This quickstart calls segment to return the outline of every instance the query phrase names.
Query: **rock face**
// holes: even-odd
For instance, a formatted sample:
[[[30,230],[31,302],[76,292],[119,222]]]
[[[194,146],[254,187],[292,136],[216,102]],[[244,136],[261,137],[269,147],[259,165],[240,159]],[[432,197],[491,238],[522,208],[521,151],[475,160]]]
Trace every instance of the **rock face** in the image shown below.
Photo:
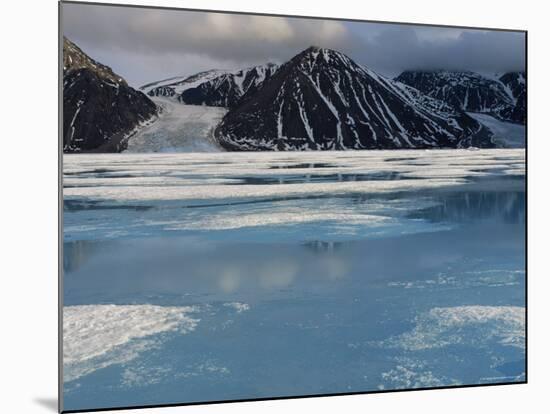
[[[470,146],[493,147],[489,130],[457,108],[423,95],[419,91],[395,81],[388,80],[357,64],[345,55],[334,50],[310,47],[299,54],[283,65],[253,93],[248,94],[233,109],[229,111],[215,131],[215,135],[222,146],[229,150],[320,150],[466,147]]]
[[[97,62],[88,56],[72,42],[64,37],[63,56],[63,149],[65,153],[78,152],[119,152],[125,149],[127,139],[141,126],[154,120],[157,113],[157,106],[142,93],[128,86],[125,80],[113,72],[109,67]]]
[[[525,72],[509,72],[500,77],[500,81],[511,91],[512,95],[515,100],[515,104],[513,108],[507,116],[511,121],[523,124],[526,124],[527,104],[526,79]]]
[[[226,71],[214,69],[197,73],[190,76],[179,76],[149,83],[138,88],[143,92],[152,97],[158,96],[178,98],[182,92],[188,89],[197,87],[201,84],[226,73]]]
[[[75,44],[65,37],[64,36],[63,49],[63,69],[64,75],[80,69],[87,69],[95,73],[104,80],[119,84],[127,85],[124,79],[113,72],[111,68],[96,61],[91,58],[86,54]]]
[[[231,108],[237,106],[243,96],[252,94],[257,90],[259,85],[270,78],[277,69],[277,65],[269,63],[268,64],[226,73],[204,82],[195,87],[184,90],[177,99],[182,103],[194,105],[202,105],[224,107]]]
[[[507,121],[524,123],[524,107],[523,110],[523,122],[521,117],[522,108],[518,107],[515,111],[517,96],[510,85],[514,82],[512,74],[506,74],[498,80],[488,78],[473,72],[441,71],[405,71],[398,76],[396,80],[412,87],[433,98],[440,100],[457,109],[464,111],[490,114],[499,119]]]
[[[236,106],[246,94],[247,96],[256,91],[261,83],[270,78],[277,68],[276,64],[268,63],[268,64],[232,71],[219,70],[215,69],[201,72],[188,77],[176,77],[143,85],[140,89],[152,97],[159,96],[175,98],[182,104],[195,105],[200,105],[231,108]]]
[[[154,97],[160,97],[158,96],[165,97],[174,97],[176,94],[175,89],[169,86],[159,86],[152,89],[148,92],[148,95]]]

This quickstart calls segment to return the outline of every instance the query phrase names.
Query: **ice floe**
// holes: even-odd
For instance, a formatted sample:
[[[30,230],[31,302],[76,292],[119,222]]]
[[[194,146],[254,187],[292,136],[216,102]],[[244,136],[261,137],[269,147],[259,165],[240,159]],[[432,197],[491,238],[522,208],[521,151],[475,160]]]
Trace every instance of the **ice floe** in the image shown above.
[[[510,270],[490,269],[481,271],[462,271],[456,274],[439,273],[435,278],[421,280],[403,281],[392,281],[387,283],[388,287],[410,289],[439,289],[443,288],[452,289],[460,289],[468,287],[498,287],[519,285],[525,276],[525,270]]]
[[[248,304],[240,302],[227,302],[229,303],[225,303],[224,306],[232,308],[238,313],[241,313],[250,309],[250,307]]]
[[[378,385],[378,390],[391,389],[402,389],[425,388],[446,386],[457,385],[461,383],[454,379],[439,376],[429,369],[424,361],[406,357],[397,357],[395,366],[389,370],[382,373],[381,376],[383,383]]]
[[[455,345],[473,345],[477,347],[481,344],[497,343],[504,346],[510,346],[523,349],[525,345],[525,308],[517,306],[458,306],[456,307],[440,307],[434,308],[416,318],[414,329],[384,341],[379,345],[403,349],[409,351],[416,351]]]
[[[251,153],[133,154],[64,155],[64,195],[66,199],[87,198],[97,200],[141,201],[145,200],[228,199],[248,197],[300,196],[329,194],[364,193],[379,193],[391,191],[411,191],[426,188],[464,184],[469,177],[488,175],[498,170],[500,174],[524,174],[525,153],[523,149],[500,149],[471,152],[466,150],[400,151],[333,151],[309,153]],[[398,174],[407,179],[383,178],[349,181],[338,176],[344,174],[381,174],[385,173]],[[238,183],[241,178],[278,177],[281,183],[268,184],[226,185]],[[298,183],[284,178],[303,176],[303,181]],[[327,180],[307,180],[312,174],[318,177],[327,176]]]
[[[135,358],[141,353],[154,347],[157,343],[155,335],[166,332],[175,331],[184,334],[194,330],[199,320],[191,316],[195,310],[193,307],[169,307],[149,305],[81,305],[77,306],[66,306],[63,310],[63,349],[64,381],[71,381],[96,370],[115,364],[127,362]]]

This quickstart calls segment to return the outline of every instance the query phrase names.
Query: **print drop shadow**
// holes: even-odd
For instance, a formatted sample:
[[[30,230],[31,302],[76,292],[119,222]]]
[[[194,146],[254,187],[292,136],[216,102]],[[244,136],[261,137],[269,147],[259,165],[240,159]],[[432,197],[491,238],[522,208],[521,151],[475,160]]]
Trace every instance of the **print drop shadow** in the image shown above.
[[[34,401],[37,404],[47,409],[52,412],[57,412],[58,410],[58,403],[57,398],[35,398]]]

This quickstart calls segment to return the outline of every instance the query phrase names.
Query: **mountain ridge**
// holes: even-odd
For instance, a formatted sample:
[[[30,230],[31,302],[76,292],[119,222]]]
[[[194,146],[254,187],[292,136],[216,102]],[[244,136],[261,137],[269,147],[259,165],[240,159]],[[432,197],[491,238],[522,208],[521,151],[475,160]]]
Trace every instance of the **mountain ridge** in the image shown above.
[[[179,95],[178,100],[183,103],[187,104],[226,107],[236,107],[244,96],[248,96],[256,91],[263,82],[267,80],[274,74],[278,67],[276,64],[270,63],[263,65],[259,65],[235,71],[231,71],[204,82],[195,87],[187,89]]]
[[[521,123],[521,117],[513,113],[516,103],[516,98],[513,92],[506,83],[502,81],[502,77],[495,79],[470,71],[434,70],[408,70],[401,73],[395,80],[408,85],[431,97],[442,101],[453,107],[463,111],[489,114],[501,120]]]
[[[357,64],[341,52],[312,45],[285,63],[254,94],[241,105],[229,111],[215,130],[215,134],[221,145],[230,150],[316,150],[339,149],[414,148],[463,147],[474,146],[492,147],[490,131],[474,119],[459,111],[450,111],[433,114],[423,104],[411,102],[393,82]]]
[[[202,71],[192,75],[171,77],[160,81],[151,82],[138,88],[151,97],[158,96],[168,97],[176,99],[182,104],[214,106],[219,107],[233,107],[237,105],[243,96],[250,94],[266,79],[270,77],[279,66],[271,62],[264,64],[233,70],[226,70],[214,69]]]

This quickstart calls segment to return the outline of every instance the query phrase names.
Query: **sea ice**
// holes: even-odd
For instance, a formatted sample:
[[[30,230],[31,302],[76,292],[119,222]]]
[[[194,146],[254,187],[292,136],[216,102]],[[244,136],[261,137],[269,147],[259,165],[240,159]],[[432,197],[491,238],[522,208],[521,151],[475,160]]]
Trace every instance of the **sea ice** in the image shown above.
[[[147,305],[79,305],[77,306],[64,306],[63,311],[63,347],[64,381],[70,381],[104,367],[117,363],[127,362],[155,345],[153,336],[164,332],[177,331],[183,334],[193,331],[200,320],[188,316],[196,310],[191,307],[170,307]]]

